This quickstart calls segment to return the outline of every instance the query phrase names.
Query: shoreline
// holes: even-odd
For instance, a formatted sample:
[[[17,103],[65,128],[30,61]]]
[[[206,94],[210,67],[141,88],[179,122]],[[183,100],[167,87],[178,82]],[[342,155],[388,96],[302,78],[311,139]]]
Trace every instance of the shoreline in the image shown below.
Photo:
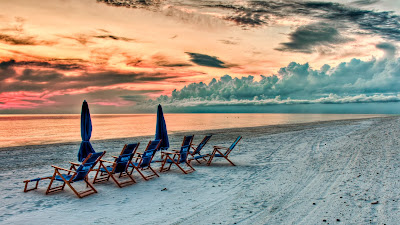
[[[374,119],[396,117],[400,117],[400,115],[391,115],[389,114],[376,117],[367,118],[347,119],[331,120],[310,122],[300,123],[284,124],[249,127],[224,128],[222,129],[196,130],[182,131],[177,131],[167,135],[172,136],[182,136],[182,137],[186,134],[191,134],[193,133],[198,135],[213,134],[221,134],[225,132],[232,132],[236,133],[237,130],[255,131],[266,130],[266,134],[270,134],[291,131],[295,131],[305,129],[301,126],[311,127],[333,123],[339,123],[343,122],[367,120]],[[41,149],[54,146],[63,146],[80,145],[81,141],[76,141],[72,142],[60,142],[47,144],[33,145],[14,146],[6,147],[0,147],[0,153],[3,151],[22,151],[26,148],[32,149],[35,148]],[[90,140],[91,144],[110,142],[114,143],[120,141],[124,141],[134,139],[147,140],[147,141],[152,139],[154,135],[144,135],[140,136],[136,136],[117,138],[104,139],[94,140]]]

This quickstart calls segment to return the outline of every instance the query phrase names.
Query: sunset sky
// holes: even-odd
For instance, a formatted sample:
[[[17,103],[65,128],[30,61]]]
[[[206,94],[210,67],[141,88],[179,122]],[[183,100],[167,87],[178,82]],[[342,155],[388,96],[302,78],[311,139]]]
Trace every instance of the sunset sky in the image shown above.
[[[154,112],[157,104],[161,103],[167,112],[253,112],[400,113],[400,60],[398,51],[400,40],[400,3],[396,0],[279,1],[213,0],[206,1],[190,0],[5,0],[0,3],[0,113],[79,113],[82,101],[87,99],[92,113],[125,113]]]

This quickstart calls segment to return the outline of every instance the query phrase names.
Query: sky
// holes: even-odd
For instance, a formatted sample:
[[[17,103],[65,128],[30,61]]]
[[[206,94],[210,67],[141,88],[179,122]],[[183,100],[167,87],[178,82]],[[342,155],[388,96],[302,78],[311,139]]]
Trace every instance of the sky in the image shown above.
[[[318,0],[282,0],[278,1],[266,0],[252,1],[240,0],[57,0],[0,0],[0,66],[0,114],[29,113],[79,113],[82,101],[87,99],[92,113],[139,113],[154,112],[158,104],[163,105],[165,112],[249,112],[334,113],[400,113],[400,3],[396,0]]]

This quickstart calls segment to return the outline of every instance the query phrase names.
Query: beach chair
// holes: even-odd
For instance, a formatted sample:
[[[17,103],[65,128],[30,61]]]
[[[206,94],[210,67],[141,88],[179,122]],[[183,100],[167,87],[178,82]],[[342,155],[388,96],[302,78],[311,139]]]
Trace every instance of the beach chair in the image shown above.
[[[160,171],[161,172],[169,171],[173,163],[174,164],[185,174],[195,171],[195,169],[191,166],[189,161],[188,160],[188,156],[194,135],[190,135],[192,136],[185,136],[180,150],[179,151],[179,152],[175,150],[172,152],[162,152],[163,156],[163,161],[161,166]],[[189,168],[185,170],[181,165],[186,166]],[[171,164],[167,167],[165,167],[165,166],[167,163]]]
[[[98,183],[102,182],[107,181],[111,178],[117,185],[117,186],[121,188],[125,186],[130,185],[136,182],[129,172],[128,169],[132,159],[137,150],[140,143],[135,143],[131,144],[125,144],[119,156],[112,156],[115,158],[114,162],[104,160],[100,160],[100,163],[93,181],[93,183]],[[120,181],[124,177],[128,177],[128,180],[124,181]],[[106,166],[105,163],[110,163],[111,165]]]
[[[236,165],[232,162],[232,161],[228,159],[229,155],[231,152],[242,138],[240,135],[232,144],[229,148],[217,146],[214,146],[214,149],[207,163],[208,167],[210,165],[214,157],[217,157],[224,158],[234,166]],[[222,153],[221,150],[226,150],[225,153]]]
[[[207,162],[206,157],[209,157],[209,154],[203,155],[202,156],[201,151],[205,145],[210,139],[213,136],[211,135],[206,135],[200,143],[198,146],[192,144],[192,147],[193,151],[189,151],[189,155],[190,154],[192,158],[189,159],[189,161],[195,160],[199,163],[201,164],[202,163],[198,160],[201,159],[202,159]]]
[[[137,156],[134,157],[135,161],[135,162],[131,161],[130,166],[131,168],[132,166],[131,175],[135,169],[143,178],[143,179],[147,181],[155,176],[159,177],[159,176],[155,170],[151,167],[151,163],[154,156],[156,152],[160,148],[161,142],[161,140],[155,140],[153,141],[149,141],[148,145],[143,153],[137,153]],[[150,171],[150,174],[146,175],[144,173],[145,170]]]
[[[46,177],[23,181],[25,182],[25,187],[24,192],[27,192],[31,190],[37,189],[39,181],[46,179],[50,179],[50,183],[45,193],[48,194],[64,190],[66,184],[68,185],[76,195],[80,198],[84,197],[97,192],[97,191],[89,181],[88,176],[90,172],[93,168],[103,156],[106,152],[100,152],[96,153],[91,153],[85,158],[81,164],[71,162],[70,161],[71,165],[70,169],[67,169],[52,165],[55,170],[53,176]],[[80,181],[84,181],[89,189],[78,192],[72,185],[72,183]],[[52,187],[54,181],[60,181],[64,183],[60,186]],[[35,187],[28,189],[28,183],[32,182],[36,181]],[[67,174],[61,172],[63,171],[68,172]]]

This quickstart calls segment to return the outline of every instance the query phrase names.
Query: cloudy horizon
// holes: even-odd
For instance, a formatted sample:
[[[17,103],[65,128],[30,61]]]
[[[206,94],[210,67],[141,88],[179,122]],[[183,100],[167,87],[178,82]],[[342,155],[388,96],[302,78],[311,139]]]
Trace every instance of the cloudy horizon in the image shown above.
[[[400,39],[400,7],[395,0],[377,1],[366,0],[350,1],[244,1],[226,0],[222,1],[166,0],[86,0],[82,1],[42,0],[36,3],[25,0],[17,0],[10,2],[0,2],[0,7],[10,9],[0,14],[0,113],[79,113],[81,103],[85,98],[89,103],[92,113],[140,113],[152,112],[157,104],[162,104],[167,112],[244,112],[321,113],[400,113],[400,55],[398,50]]]

